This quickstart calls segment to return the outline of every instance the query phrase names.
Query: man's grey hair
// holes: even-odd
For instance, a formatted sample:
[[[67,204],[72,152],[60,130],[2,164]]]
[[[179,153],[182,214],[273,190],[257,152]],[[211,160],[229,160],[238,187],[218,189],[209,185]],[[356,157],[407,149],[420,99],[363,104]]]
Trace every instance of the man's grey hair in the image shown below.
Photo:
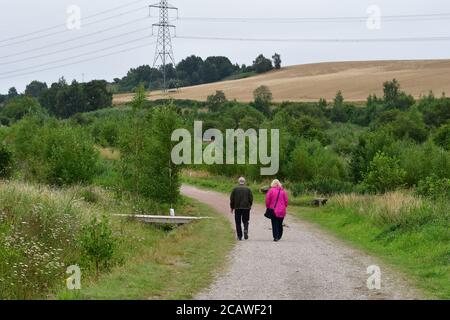
[[[240,185],[244,185],[246,183],[246,179],[244,177],[240,177],[238,181]]]

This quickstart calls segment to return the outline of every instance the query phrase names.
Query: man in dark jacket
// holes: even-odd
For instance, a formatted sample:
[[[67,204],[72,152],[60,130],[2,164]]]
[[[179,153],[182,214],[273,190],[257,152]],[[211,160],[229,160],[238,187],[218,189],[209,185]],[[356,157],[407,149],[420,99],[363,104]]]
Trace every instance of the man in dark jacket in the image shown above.
[[[230,197],[230,201],[231,213],[235,215],[236,229],[238,240],[242,240],[243,235],[242,232],[242,223],[244,226],[244,237],[247,241],[248,237],[248,233],[250,216],[250,212],[253,202],[253,195],[251,190],[245,185],[246,181],[242,176],[239,180],[239,186],[233,189]]]

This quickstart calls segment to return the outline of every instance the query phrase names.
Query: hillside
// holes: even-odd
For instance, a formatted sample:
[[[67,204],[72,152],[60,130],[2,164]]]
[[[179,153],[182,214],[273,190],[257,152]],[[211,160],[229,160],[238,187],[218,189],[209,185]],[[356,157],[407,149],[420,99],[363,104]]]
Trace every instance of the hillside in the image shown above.
[[[372,61],[350,62],[337,62],[310,64],[292,66],[250,78],[227,81],[182,88],[177,92],[170,92],[169,96],[176,99],[206,100],[206,97],[217,90],[223,90],[229,100],[235,99],[244,102],[253,100],[252,91],[260,85],[267,85],[273,93],[274,101],[279,102],[288,100],[293,101],[315,101],[320,98],[333,99],[338,90],[342,91],[346,100],[355,101],[364,101],[368,95],[374,93],[381,96],[383,82],[395,78],[400,82],[402,89],[416,97],[427,93],[431,90],[439,95],[443,92],[450,93],[450,60],[412,60],[408,61]],[[133,95],[127,94],[119,94],[114,97],[114,104],[119,104],[131,101]],[[158,99],[164,96],[159,92],[150,94],[150,99]]]

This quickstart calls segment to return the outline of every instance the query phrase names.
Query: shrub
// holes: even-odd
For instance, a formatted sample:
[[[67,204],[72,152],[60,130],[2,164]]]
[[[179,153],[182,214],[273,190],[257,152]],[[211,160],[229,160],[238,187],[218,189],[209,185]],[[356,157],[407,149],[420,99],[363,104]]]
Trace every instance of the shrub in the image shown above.
[[[45,111],[40,105],[36,99],[26,96],[21,96],[9,100],[1,111],[0,115],[2,116],[4,124],[8,125],[15,122],[20,120],[28,115],[34,115],[41,116],[45,115]]]
[[[332,179],[318,179],[310,182],[300,183],[295,183],[291,186],[291,190],[294,196],[297,197],[304,193],[312,192],[317,193],[324,195],[331,195],[336,194],[349,193],[353,191],[354,187],[351,183],[343,181]]]
[[[30,118],[20,122],[13,129],[13,151],[16,156],[18,164],[24,174],[25,178],[56,185],[69,185],[79,183],[88,183],[92,181],[97,171],[98,152],[94,147],[93,142],[87,133],[80,127],[73,127],[53,121],[49,121],[43,124],[38,120],[34,118]]]
[[[347,176],[347,168],[345,163],[333,151],[323,147],[320,142],[316,141],[311,142],[307,141],[302,141],[295,149],[292,153],[287,174],[289,180],[299,182],[306,182],[324,180],[344,180]]]
[[[390,130],[397,139],[411,139],[418,143],[422,143],[426,141],[428,137],[428,131],[423,120],[423,117],[421,113],[414,109],[407,113],[399,112],[393,114],[393,119],[384,119],[387,129]],[[384,115],[397,111],[396,109],[385,112]]]
[[[119,133],[119,125],[124,125],[123,121],[119,123],[119,119],[109,118],[107,119],[99,119],[95,121],[91,126],[91,134],[95,140],[95,142],[99,144],[104,147],[116,147],[118,143]]]
[[[433,175],[443,178],[450,178],[450,153],[436,146],[432,142],[427,142],[421,145],[411,144],[397,145],[393,148],[397,150],[397,155],[400,161],[400,166],[406,171],[405,182],[411,187],[418,185],[419,181]]]
[[[379,129],[379,130],[373,132],[369,132],[360,137],[358,144],[353,150],[351,156],[350,163],[351,171],[353,179],[356,183],[361,181],[368,170],[371,162],[376,154],[381,151],[387,153],[387,149],[391,147],[395,140],[392,135],[392,133],[386,130]]]
[[[419,110],[423,113],[424,117],[425,123],[430,126],[438,127],[446,123],[450,120],[450,98],[443,96],[437,99],[431,92],[429,95],[424,97],[420,100],[418,104]]]
[[[434,142],[439,146],[440,146],[445,149],[445,150],[450,151],[450,124],[448,124],[443,126],[438,129],[434,138]]]
[[[207,104],[210,112],[216,112],[220,110],[220,109],[227,101],[225,94],[223,91],[216,91],[216,93],[207,97]]]
[[[420,181],[416,189],[416,193],[419,195],[425,196],[433,199],[437,199],[444,198],[450,199],[450,179],[446,178],[440,178],[434,175],[424,179]]]
[[[101,219],[97,219],[97,217],[93,217],[90,222],[90,223],[83,227],[82,230],[80,241],[84,257],[95,264],[96,275],[99,276],[101,264],[104,268],[108,268],[108,263],[113,257],[117,240],[114,238],[113,233],[109,225],[109,220],[106,216],[102,216]]]
[[[367,188],[371,192],[378,192],[383,193],[394,190],[404,185],[405,180],[406,172],[400,167],[398,159],[390,157],[383,153],[379,151],[376,155],[370,165],[368,173],[365,175],[363,183]]]
[[[6,145],[4,145],[0,140],[0,178],[7,178],[11,175],[13,164],[13,157],[12,153]]]
[[[44,157],[48,162],[48,166],[46,174],[47,183],[59,185],[69,185],[79,183],[87,183],[91,182],[97,171],[98,152],[96,151],[90,138],[84,132],[81,128],[72,128],[65,126],[49,130],[45,146]]]
[[[266,115],[270,115],[270,106],[272,102],[273,98],[273,97],[272,93],[268,87],[263,85],[255,89],[253,93],[254,98],[254,102],[253,104],[256,109]]]

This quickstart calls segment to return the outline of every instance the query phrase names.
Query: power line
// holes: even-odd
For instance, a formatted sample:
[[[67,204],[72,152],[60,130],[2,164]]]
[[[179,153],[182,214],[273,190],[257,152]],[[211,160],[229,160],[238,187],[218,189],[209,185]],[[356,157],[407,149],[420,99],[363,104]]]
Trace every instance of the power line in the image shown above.
[[[117,25],[104,29],[94,32],[62,41],[56,42],[49,44],[36,48],[29,49],[21,52],[18,52],[10,54],[4,56],[0,56],[0,59],[3,59],[16,56],[41,50],[51,47],[67,43],[86,38],[107,32],[113,30],[121,28],[135,23],[143,21],[148,19],[147,17],[141,19],[129,21],[125,23]]]
[[[80,45],[75,46],[66,48],[59,50],[45,53],[38,55],[33,56],[24,58],[1,63],[0,62],[0,66],[5,65],[7,65],[17,63],[23,63],[21,62],[42,58],[40,57],[45,57],[53,55],[59,53],[75,50],[92,45],[96,45],[96,44],[123,37],[128,35],[133,34],[144,31],[148,31],[149,29],[147,26],[146,28],[142,28],[131,31],[107,38],[97,40],[87,43]],[[35,51],[37,50],[32,50]]]
[[[368,42],[366,43],[377,42],[422,42],[445,41],[450,41],[450,36],[424,37],[410,37],[388,38],[364,38],[344,39],[346,38],[338,39],[332,39],[292,38],[288,39],[272,38],[254,38],[228,37],[220,37],[198,36],[176,36],[175,38],[181,39],[202,40],[232,41],[260,42],[291,42],[314,43],[361,43]]]
[[[9,38],[2,39],[1,38],[0,43],[5,42],[12,40],[29,36],[52,30],[57,28],[64,27],[65,27],[65,24],[59,24],[49,27],[48,27],[31,32],[19,35],[14,36]],[[90,15],[87,16],[82,19],[82,21],[91,19],[98,16],[118,10],[138,3],[146,0],[136,0],[138,1],[133,1],[126,4],[122,5],[103,11]]]
[[[62,30],[44,35],[26,39],[11,43],[0,45],[0,48],[8,47],[13,46],[19,44],[26,43],[30,41],[37,40],[64,33],[70,32],[72,30],[67,29],[63,29],[65,30]],[[134,9],[129,11],[105,18],[100,20],[91,22],[86,24],[84,24],[84,27],[100,23],[106,21],[133,13],[138,11],[142,11],[144,9],[142,8],[137,8],[139,9]]]
[[[0,80],[9,79],[24,76],[38,73],[46,71],[51,70],[62,68],[68,66],[74,65],[90,61],[96,60],[107,57],[135,50],[137,49],[146,47],[154,45],[157,42],[153,42],[142,45],[141,45],[125,49],[107,54],[78,61],[47,68],[42,69],[29,72],[21,73],[4,77],[0,77]]]
[[[84,53],[52,61],[47,63],[41,64],[38,65],[25,68],[13,70],[6,72],[1,72],[0,75],[3,75],[12,74],[24,71],[31,69],[43,67],[49,65],[51,65],[55,63],[62,62],[80,57],[85,56],[99,52],[104,51],[111,49],[140,41],[147,39],[152,36],[148,35],[147,36],[138,38],[136,39],[125,42],[104,48],[98,49]]]
[[[242,17],[179,17],[178,20],[190,22],[191,21],[213,22],[224,23],[298,23],[308,23],[339,22],[365,22],[370,16],[348,16],[346,17],[310,17],[312,18],[304,17],[282,18],[264,18]],[[379,18],[384,22],[407,21],[418,21],[441,20],[450,20],[450,13],[435,13],[431,14],[400,15],[384,15]]]

